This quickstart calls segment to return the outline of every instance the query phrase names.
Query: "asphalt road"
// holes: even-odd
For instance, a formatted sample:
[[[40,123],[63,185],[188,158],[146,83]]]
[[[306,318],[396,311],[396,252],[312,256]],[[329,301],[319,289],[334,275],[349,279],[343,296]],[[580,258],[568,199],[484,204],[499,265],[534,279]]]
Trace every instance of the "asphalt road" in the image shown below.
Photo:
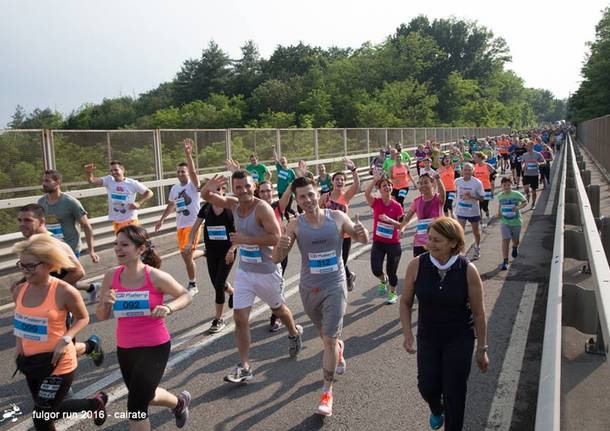
[[[356,287],[349,295],[344,325],[345,355],[348,365],[347,371],[335,384],[333,416],[325,419],[313,414],[320,394],[322,345],[303,310],[297,288],[300,257],[296,246],[291,253],[285,276],[287,301],[297,321],[304,326],[304,348],[296,359],[289,358],[286,329],[273,334],[268,332],[269,310],[259,302],[253,308],[251,357],[255,379],[248,384],[232,385],[223,382],[223,376],[239,361],[233,337],[230,313],[226,314],[228,326],[222,333],[212,336],[206,333],[213,317],[214,297],[203,259],[198,261],[199,292],[190,307],[167,318],[173,346],[169,364],[162,382],[163,387],[176,393],[186,388],[193,395],[190,420],[186,428],[202,430],[318,430],[418,430],[427,429],[428,410],[417,389],[416,357],[404,352],[397,305],[386,305],[377,293],[378,280],[371,274],[369,247],[355,244],[349,266],[357,275]],[[484,231],[480,259],[476,265],[484,281],[491,364],[488,373],[482,375],[474,365],[470,376],[465,430],[502,429],[524,430],[533,428],[546,292],[554,222],[543,213],[548,191],[544,191],[536,211],[525,211],[521,253],[508,271],[500,271],[500,235],[498,223],[494,219]],[[80,360],[74,390],[77,396],[89,396],[102,387],[112,396],[104,429],[127,429],[126,421],[120,418],[126,409],[126,392],[117,365],[113,321],[95,322],[94,307],[89,305],[92,323],[77,337],[83,340],[93,333],[101,335],[106,352],[106,362],[97,369],[88,358]],[[6,365],[0,368],[0,408],[6,409],[14,402],[25,414],[13,422],[7,420],[0,424],[1,429],[27,429],[32,403],[22,374],[13,377],[14,339],[12,333],[12,309],[0,313],[0,362]],[[173,417],[167,409],[150,407],[150,418],[154,429],[175,429]],[[164,258],[163,269],[185,284],[186,275],[180,255]],[[399,269],[399,287],[411,256],[413,229],[412,225],[402,242],[403,254]],[[351,215],[359,212],[364,223],[370,230],[372,213],[359,194],[350,208]],[[58,429],[92,430],[96,428],[89,419],[60,423]],[[532,310],[531,320],[521,312],[529,297]],[[412,190],[407,197],[407,203],[419,194]],[[494,201],[491,206],[492,215],[497,208]]]

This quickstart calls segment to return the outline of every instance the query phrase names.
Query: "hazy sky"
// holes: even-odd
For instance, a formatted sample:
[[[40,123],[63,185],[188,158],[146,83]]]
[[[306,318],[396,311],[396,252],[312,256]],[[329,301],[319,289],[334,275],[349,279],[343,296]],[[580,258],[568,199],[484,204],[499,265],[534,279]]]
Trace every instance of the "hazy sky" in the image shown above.
[[[608,0],[582,0],[567,7],[561,2],[546,0],[479,1],[455,0],[368,1],[310,0],[304,2],[237,0],[208,1],[202,0],[106,0],[102,1],[72,0],[0,0],[0,128],[7,123],[19,103],[29,112],[36,107],[50,107],[66,114],[85,103],[98,103],[105,97],[139,94],[173,78],[185,59],[197,57],[212,38],[233,58],[239,58],[240,47],[248,38],[255,41],[263,57],[268,58],[276,46],[303,43],[324,47],[333,46],[357,48],[367,41],[379,44],[400,25],[422,13],[431,18],[454,17],[476,21],[507,41],[513,60],[508,66],[524,79],[527,86],[548,89],[563,99],[578,88],[581,66],[587,49],[586,42],[594,39],[595,27]]]

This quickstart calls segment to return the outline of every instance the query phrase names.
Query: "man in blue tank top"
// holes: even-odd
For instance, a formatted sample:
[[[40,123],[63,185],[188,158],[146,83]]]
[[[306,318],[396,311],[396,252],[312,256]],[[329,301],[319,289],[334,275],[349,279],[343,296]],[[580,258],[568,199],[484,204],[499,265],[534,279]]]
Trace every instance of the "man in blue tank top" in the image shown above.
[[[228,181],[225,177],[218,175],[208,181],[202,191],[202,196],[205,201],[217,207],[230,209],[233,213],[236,232],[229,234],[232,246],[238,246],[239,265],[235,275],[233,300],[236,340],[241,362],[225,378],[225,382],[238,383],[250,381],[253,377],[249,362],[250,335],[249,320],[250,311],[257,296],[270,307],[274,315],[281,319],[289,332],[289,355],[295,358],[302,346],[301,336],[303,328],[295,323],[290,309],[286,306],[283,294],[283,279],[278,265],[272,260],[271,249],[280,239],[281,231],[271,206],[262,200],[254,196],[255,184],[250,173],[245,170],[236,170],[231,177],[234,196],[222,196],[218,192]]]
[[[340,338],[346,306],[347,288],[344,266],[341,261],[343,238],[343,234],[349,234],[354,240],[364,243],[368,243],[368,232],[356,217],[356,223],[352,222],[346,214],[338,210],[322,209],[318,206],[319,194],[313,181],[306,177],[299,177],[292,184],[292,192],[296,194],[297,203],[305,212],[290,222],[273,251],[273,262],[280,262],[285,258],[296,240],[302,259],[299,290],[305,311],[316,327],[322,340],[324,348],[323,357],[323,366],[324,386],[316,413],[325,416],[332,416],[332,388],[335,374],[343,374],[347,365],[343,357],[344,345]]]

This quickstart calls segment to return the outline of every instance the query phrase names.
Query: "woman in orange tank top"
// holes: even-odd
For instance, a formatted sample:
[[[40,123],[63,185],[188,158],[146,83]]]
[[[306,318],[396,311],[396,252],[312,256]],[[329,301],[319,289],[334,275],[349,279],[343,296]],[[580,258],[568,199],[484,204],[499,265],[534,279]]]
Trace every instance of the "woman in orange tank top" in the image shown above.
[[[392,185],[393,185],[392,195],[399,204],[404,207],[404,200],[409,191],[409,185],[414,183],[409,171],[409,167],[403,163],[399,153],[395,158],[395,164],[390,169]]]
[[[89,322],[88,313],[80,293],[72,286],[59,279],[50,276],[51,272],[64,268],[72,268],[74,265],[65,255],[57,240],[46,234],[37,234],[16,244],[13,251],[19,255],[18,266],[22,272],[26,281],[13,291],[15,306],[13,334],[16,336],[17,362],[18,369],[24,373],[34,401],[33,423],[37,430],[54,430],[54,419],[66,418],[71,413],[90,412],[95,424],[102,425],[106,417],[105,406],[107,402],[107,395],[99,391],[93,399],[72,399],[63,401],[73,381],[77,365],[76,350],[72,340]],[[66,328],[66,317],[68,312],[72,313],[74,320],[70,329]]]
[[[493,187],[491,179],[495,173],[495,169],[490,164],[486,163],[487,158],[485,154],[481,152],[475,153],[474,177],[478,179],[482,182],[485,192],[485,198],[480,204],[481,214],[481,218],[484,211],[488,221],[489,219],[489,201],[493,199]]]
[[[455,170],[450,156],[447,155],[442,158],[442,165],[439,171],[440,178],[445,188],[446,194],[446,198],[444,204],[443,210],[445,216],[453,217],[453,202],[455,198],[456,187],[455,184]]]

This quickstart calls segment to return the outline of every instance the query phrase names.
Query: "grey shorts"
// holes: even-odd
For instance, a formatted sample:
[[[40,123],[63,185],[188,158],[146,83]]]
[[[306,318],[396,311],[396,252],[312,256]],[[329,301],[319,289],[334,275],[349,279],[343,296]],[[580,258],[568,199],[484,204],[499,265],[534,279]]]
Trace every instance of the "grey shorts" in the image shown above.
[[[514,240],[518,240],[520,236],[521,226],[510,226],[503,223],[501,223],[500,228],[501,226],[501,231],[502,239],[504,240],[508,240],[512,239]]]
[[[299,290],[305,312],[314,324],[317,329],[321,331],[323,336],[330,337],[339,337],[342,331],[343,319],[346,311],[347,299],[347,289],[344,281],[341,286],[334,286],[330,289],[322,288],[307,288],[301,287]]]

